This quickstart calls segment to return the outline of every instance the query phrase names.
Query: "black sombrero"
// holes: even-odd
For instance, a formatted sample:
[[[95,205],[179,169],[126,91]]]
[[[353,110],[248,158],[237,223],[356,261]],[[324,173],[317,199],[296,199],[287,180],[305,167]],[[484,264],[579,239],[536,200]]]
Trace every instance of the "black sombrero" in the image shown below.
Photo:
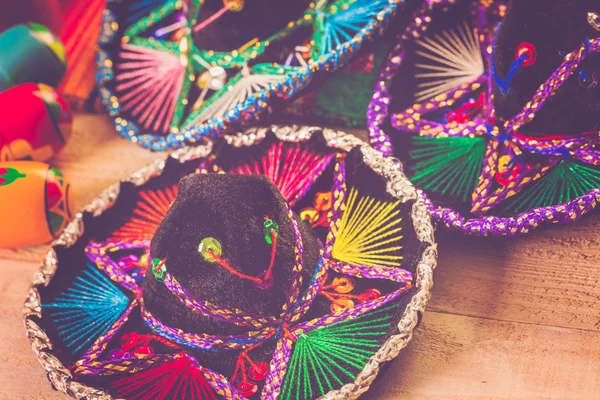
[[[277,126],[253,129],[198,148],[179,150],[164,161],[156,162],[106,190],[72,222],[48,254],[25,305],[26,328],[34,350],[56,389],[78,398],[294,399],[333,398],[355,398],[366,391],[384,363],[391,361],[409,341],[428,299],[436,257],[432,226],[423,201],[402,173],[398,161],[386,158],[351,135],[327,129]]]

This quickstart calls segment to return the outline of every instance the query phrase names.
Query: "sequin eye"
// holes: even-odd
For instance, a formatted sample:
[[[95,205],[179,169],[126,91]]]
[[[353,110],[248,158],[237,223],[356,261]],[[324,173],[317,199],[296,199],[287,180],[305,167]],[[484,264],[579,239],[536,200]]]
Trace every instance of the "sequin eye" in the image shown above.
[[[277,223],[270,219],[266,218],[263,227],[265,241],[269,244],[272,244],[272,235],[278,236],[279,230],[279,226]]]
[[[521,42],[517,47],[515,53],[515,59],[525,56],[522,66],[526,67],[534,65],[537,59],[537,51],[534,45],[530,43],[526,42]]]
[[[600,31],[600,13],[594,12],[589,12],[587,18],[588,22],[595,30]]]
[[[158,258],[154,258],[152,261],[152,272],[155,278],[158,282],[163,282],[165,279],[167,271],[167,269],[166,265],[164,261]]]
[[[220,243],[216,238],[208,237],[203,239],[200,243],[198,247],[198,252],[206,261],[211,262],[217,262],[215,257],[220,257],[222,254],[222,247]]]
[[[593,89],[597,87],[598,83],[598,77],[596,73],[597,72],[587,73],[586,71],[582,70],[580,71],[579,72],[579,85],[584,88],[587,89]]]

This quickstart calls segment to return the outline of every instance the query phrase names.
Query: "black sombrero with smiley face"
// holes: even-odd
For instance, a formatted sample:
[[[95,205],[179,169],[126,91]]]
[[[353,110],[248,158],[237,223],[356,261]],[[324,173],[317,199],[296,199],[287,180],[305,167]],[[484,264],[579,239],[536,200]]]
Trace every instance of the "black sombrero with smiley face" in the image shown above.
[[[347,134],[325,129],[302,127],[272,127],[256,129],[204,146],[175,153],[164,162],[155,163],[108,190],[74,220],[48,256],[25,306],[26,324],[32,344],[55,387],[75,397],[145,399],[174,398],[199,399],[272,399],[355,398],[368,389],[383,363],[390,361],[405,347],[427,301],[436,256],[431,224],[422,200],[400,171],[400,165]]]

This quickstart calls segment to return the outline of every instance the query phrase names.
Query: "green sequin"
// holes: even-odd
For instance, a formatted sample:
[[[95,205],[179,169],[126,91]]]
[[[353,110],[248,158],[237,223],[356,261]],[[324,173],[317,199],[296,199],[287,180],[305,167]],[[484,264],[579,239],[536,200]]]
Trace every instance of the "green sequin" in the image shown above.
[[[222,248],[220,242],[214,238],[208,237],[203,239],[200,243],[198,247],[198,251],[206,261],[215,262],[214,256],[220,257],[222,254]]]
[[[272,244],[271,233],[273,231],[275,231],[275,235],[277,236],[279,231],[279,225],[273,221],[269,219],[266,219],[264,223],[264,230],[265,240],[268,244]]]
[[[161,260],[155,257],[152,261],[152,271],[154,276],[157,281],[162,283],[165,279],[167,271],[167,268],[165,263],[163,263],[158,269],[157,267],[161,264]]]

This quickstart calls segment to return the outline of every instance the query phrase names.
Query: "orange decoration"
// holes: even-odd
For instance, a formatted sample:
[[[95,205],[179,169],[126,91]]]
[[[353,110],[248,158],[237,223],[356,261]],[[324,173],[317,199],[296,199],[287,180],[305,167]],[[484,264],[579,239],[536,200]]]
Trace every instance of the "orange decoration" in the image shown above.
[[[73,196],[70,190],[70,184],[66,181],[61,172],[41,162],[26,161],[0,162],[0,220],[2,224],[0,231],[0,248],[16,248],[42,244],[58,237],[72,217],[73,203]]]

